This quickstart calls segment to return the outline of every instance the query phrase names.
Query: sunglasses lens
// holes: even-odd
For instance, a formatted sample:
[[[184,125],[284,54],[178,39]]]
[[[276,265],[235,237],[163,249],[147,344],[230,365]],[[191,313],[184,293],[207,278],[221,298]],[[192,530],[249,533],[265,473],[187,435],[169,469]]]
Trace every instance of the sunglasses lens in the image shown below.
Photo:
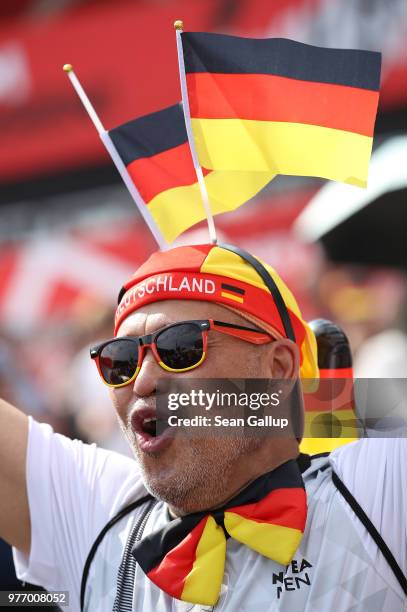
[[[203,355],[203,335],[201,330],[198,325],[191,323],[181,323],[161,332],[156,339],[156,343],[157,351],[163,363],[170,368],[174,370],[180,370],[191,367],[199,363]]]
[[[120,385],[125,383],[133,377],[137,369],[139,348],[137,342],[133,340],[119,339],[108,343],[101,351],[99,359],[99,363],[103,378],[109,385]]]

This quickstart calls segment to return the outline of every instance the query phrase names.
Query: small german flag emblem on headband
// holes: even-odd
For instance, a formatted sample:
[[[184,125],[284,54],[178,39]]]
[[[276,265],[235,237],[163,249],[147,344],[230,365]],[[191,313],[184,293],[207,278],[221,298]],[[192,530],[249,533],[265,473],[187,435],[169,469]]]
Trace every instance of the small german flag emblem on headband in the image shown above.
[[[181,233],[206,217],[189,146],[183,112],[180,103],[161,110],[133,120],[109,131],[110,136],[130,176],[166,241],[170,243]],[[202,168],[211,205],[212,214],[216,214],[233,210],[255,196],[275,175],[269,172],[220,172]]]
[[[218,170],[263,171],[290,175],[317,176],[365,187],[366,183],[379,95],[381,54],[369,51],[321,48],[286,39],[254,39],[207,33],[187,33],[182,34],[183,49],[192,127],[200,163],[207,169]]]
[[[243,305],[244,301],[245,290],[241,288],[229,284],[223,283],[221,285],[222,292],[221,293],[222,297],[226,298],[239,303]]]

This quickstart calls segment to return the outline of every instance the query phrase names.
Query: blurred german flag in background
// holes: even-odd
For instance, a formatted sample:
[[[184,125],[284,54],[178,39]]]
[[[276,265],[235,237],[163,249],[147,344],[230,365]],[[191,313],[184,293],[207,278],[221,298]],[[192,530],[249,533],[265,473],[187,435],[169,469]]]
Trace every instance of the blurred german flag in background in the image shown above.
[[[108,132],[133,182],[166,240],[169,244],[181,233],[206,217],[189,146],[182,107],[180,103],[144,116],[121,125]],[[261,172],[215,171],[202,168],[213,215],[233,210],[247,201],[259,192],[275,175],[268,170]]]
[[[291,175],[316,176],[366,187],[379,94],[381,54],[377,52],[321,48],[286,39],[254,39],[207,33],[188,33],[182,33],[182,41],[192,127],[200,162],[203,167],[213,170],[260,171]]]

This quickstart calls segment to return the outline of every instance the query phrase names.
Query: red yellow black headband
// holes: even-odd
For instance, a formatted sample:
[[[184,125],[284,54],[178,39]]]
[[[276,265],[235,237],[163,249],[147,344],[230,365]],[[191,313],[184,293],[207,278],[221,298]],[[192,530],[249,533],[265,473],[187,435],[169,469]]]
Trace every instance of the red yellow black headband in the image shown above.
[[[167,251],[154,253],[138,270],[134,276],[125,284],[119,296],[120,300],[115,319],[115,335],[123,321],[130,314],[145,305],[153,302],[171,299],[210,301],[234,308],[254,316],[265,323],[275,331],[276,337],[293,337],[300,350],[301,376],[305,378],[318,378],[318,372],[315,336],[303,319],[294,297],[277,273],[269,266],[262,264],[277,289],[271,296],[269,288],[254,266],[233,251],[210,244],[174,248]],[[283,301],[285,321],[277,304],[278,299]],[[292,328],[292,334],[287,334],[287,326]]]
[[[277,332],[277,336],[284,337],[285,333],[277,307],[264,290],[246,283],[232,279],[227,283],[225,277],[211,274],[180,272],[170,272],[151,276],[130,288],[124,295],[116,312],[115,325],[115,334],[124,319],[132,312],[145,305],[157,301],[175,299],[211,301],[242,309],[269,323]],[[301,344],[304,339],[304,328],[292,312],[290,317],[294,328],[296,337]]]

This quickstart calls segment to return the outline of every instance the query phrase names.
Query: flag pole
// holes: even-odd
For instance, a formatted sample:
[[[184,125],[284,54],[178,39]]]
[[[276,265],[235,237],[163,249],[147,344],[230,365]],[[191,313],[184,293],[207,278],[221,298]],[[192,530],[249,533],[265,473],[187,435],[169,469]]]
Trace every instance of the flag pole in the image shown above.
[[[71,82],[76,92],[92,121],[102,141],[110,155],[139,211],[154,237],[160,249],[164,250],[168,249],[168,245],[155,223],[148,208],[131,178],[108,132],[104,127],[75,73],[71,64],[66,64],[62,67]]]
[[[194,166],[207,219],[209,235],[211,242],[216,244],[217,240],[215,224],[211,210],[210,203],[203,174],[201,165],[200,165],[195,145],[192,129],[186,79],[181,35],[183,31],[183,22],[177,19],[174,24],[176,35],[177,50],[182,100],[183,109],[186,128],[189,144]]]

